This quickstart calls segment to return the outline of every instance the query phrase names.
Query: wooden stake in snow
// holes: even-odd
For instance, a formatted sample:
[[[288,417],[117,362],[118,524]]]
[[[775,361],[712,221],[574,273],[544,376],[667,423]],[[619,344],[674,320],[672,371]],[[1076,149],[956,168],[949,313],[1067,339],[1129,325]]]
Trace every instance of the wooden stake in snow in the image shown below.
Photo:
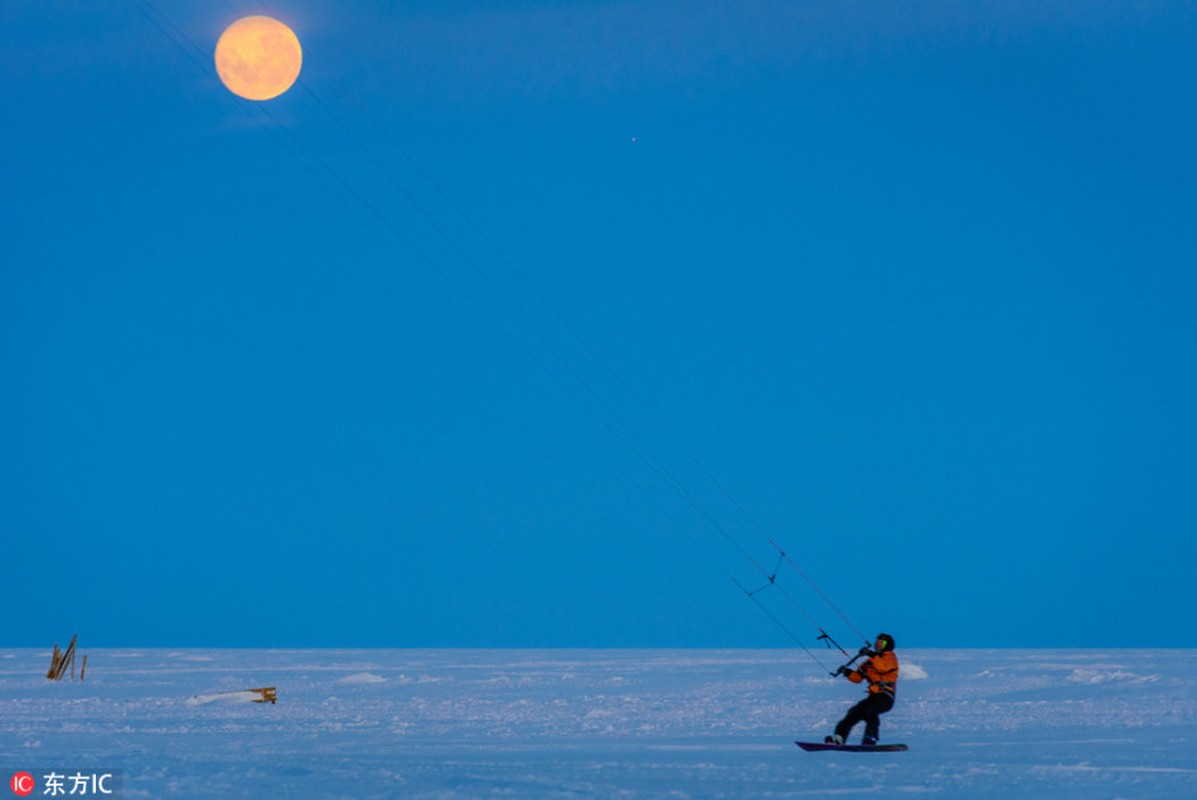
[[[46,675],[47,679],[54,680],[57,673],[58,665],[61,656],[59,647],[57,643],[55,643],[52,655],[52,660],[50,668]]]
[[[77,633],[72,638],[70,643],[65,651],[61,651],[57,643],[55,643],[50,669],[46,675],[47,679],[58,681],[62,679],[69,667],[73,681],[75,677],[75,661],[77,638]],[[87,661],[85,656],[84,665]]]
[[[261,703],[268,702],[272,704],[276,704],[277,696],[276,687],[264,687],[260,688],[250,689],[251,692],[260,695],[260,699],[256,699],[252,702]]]

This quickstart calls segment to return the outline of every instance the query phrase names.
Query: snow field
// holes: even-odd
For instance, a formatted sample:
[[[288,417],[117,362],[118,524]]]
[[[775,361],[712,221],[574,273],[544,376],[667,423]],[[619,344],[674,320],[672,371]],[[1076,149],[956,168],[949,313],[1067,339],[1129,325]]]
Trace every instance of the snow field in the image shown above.
[[[903,666],[897,707],[882,719],[882,740],[907,742],[912,750],[898,754],[802,753],[792,740],[822,738],[862,689],[824,674],[801,652],[781,650],[504,651],[500,650],[89,650],[88,681],[52,683],[43,678],[50,656],[40,650],[0,650],[0,767],[10,771],[120,769],[124,797],[655,798],[861,796],[913,793],[945,797],[1186,798],[1197,796],[1197,683],[1183,667],[1192,651],[1016,651],[936,650],[899,651]],[[278,687],[278,705],[258,704],[234,693],[260,685]]]

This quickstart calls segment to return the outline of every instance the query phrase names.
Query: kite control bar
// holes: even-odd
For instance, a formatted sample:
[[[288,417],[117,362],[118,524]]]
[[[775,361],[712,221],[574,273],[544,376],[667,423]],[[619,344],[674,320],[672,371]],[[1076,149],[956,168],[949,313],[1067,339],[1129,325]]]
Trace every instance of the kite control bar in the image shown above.
[[[839,667],[835,672],[831,673],[833,677],[843,674],[847,674],[852,671],[851,668],[856,661],[863,657],[872,657],[876,655],[876,652],[867,647],[862,647],[855,656],[853,656],[844,664]]]

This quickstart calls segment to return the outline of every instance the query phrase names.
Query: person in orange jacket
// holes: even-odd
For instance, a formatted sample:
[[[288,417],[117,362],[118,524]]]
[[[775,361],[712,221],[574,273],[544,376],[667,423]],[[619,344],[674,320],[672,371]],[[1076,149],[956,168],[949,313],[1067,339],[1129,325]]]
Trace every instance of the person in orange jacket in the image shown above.
[[[894,649],[894,639],[888,634],[882,633],[877,636],[873,649],[863,648],[860,654],[870,656],[860,667],[854,670],[842,666],[837,674],[843,674],[853,683],[869,682],[866,698],[853,706],[836,726],[834,734],[825,738],[826,743],[839,745],[844,743],[856,723],[865,721],[865,729],[862,744],[868,746],[876,744],[879,733],[879,716],[891,710],[895,702],[899,665]]]

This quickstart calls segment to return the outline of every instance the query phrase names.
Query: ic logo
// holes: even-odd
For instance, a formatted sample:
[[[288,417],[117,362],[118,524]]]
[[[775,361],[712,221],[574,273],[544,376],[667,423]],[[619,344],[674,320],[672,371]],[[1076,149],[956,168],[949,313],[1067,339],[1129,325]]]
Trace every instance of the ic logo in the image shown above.
[[[33,776],[26,772],[18,772],[13,775],[10,782],[10,787],[15,795],[24,797],[29,795],[34,791],[35,783]]]

